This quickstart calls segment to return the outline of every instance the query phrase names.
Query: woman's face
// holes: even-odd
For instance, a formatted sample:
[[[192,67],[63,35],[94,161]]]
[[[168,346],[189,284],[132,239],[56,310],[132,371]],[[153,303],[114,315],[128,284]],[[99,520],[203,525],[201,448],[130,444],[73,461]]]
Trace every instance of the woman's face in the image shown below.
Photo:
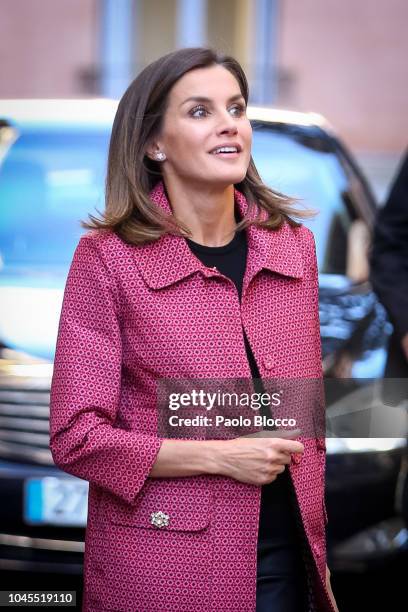
[[[222,187],[237,183],[245,178],[251,155],[252,129],[246,114],[245,101],[242,96],[238,82],[231,72],[219,65],[192,70],[179,79],[170,92],[161,133],[150,152],[160,151],[166,154],[166,161],[162,162],[162,172],[165,179],[177,178],[186,181]],[[219,150],[220,147],[228,147],[225,151]]]

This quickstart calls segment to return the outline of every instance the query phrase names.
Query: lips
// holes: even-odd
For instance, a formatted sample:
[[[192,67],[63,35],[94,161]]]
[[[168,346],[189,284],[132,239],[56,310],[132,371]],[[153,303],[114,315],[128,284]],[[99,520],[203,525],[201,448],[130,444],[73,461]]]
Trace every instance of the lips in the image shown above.
[[[209,153],[214,155],[225,154],[236,154],[242,151],[242,146],[237,143],[230,143],[226,144],[221,144],[209,151]]]

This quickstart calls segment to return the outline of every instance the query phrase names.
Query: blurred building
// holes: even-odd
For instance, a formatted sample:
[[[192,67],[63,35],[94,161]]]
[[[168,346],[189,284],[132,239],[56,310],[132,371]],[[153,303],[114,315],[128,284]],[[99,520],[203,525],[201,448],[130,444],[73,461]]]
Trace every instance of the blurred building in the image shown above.
[[[357,153],[360,161],[371,179],[380,201],[384,199],[389,183],[403,151],[408,146],[408,84],[407,73],[408,39],[406,32],[408,20],[408,0],[360,0],[356,3],[351,0],[301,0],[282,0],[280,4],[278,64],[280,68],[279,103],[304,110],[317,110],[327,117],[350,147]]]
[[[405,0],[342,0],[210,0],[1,0],[0,41],[1,66],[0,97],[77,97],[101,95],[119,97],[133,77],[153,59],[178,47],[208,44],[237,57],[244,67],[250,80],[252,102],[322,112],[362,159],[368,169],[380,183],[386,181],[405,145],[408,132],[408,85],[406,75],[408,4]]]

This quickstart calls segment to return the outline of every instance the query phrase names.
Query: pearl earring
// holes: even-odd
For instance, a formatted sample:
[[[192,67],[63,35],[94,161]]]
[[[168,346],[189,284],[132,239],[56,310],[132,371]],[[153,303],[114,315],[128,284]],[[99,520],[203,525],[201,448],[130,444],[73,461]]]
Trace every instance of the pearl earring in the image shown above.
[[[166,159],[166,155],[162,152],[157,152],[155,155],[155,159],[158,161],[164,161]]]

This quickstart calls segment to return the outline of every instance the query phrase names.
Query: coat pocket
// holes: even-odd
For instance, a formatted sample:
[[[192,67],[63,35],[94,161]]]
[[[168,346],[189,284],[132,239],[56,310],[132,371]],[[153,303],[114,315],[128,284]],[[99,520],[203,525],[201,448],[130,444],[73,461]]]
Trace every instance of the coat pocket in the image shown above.
[[[147,479],[134,504],[130,505],[109,494],[104,497],[103,503],[105,516],[112,524],[131,526],[144,529],[152,529],[158,531],[199,531],[205,529],[210,524],[212,509],[212,489],[209,482],[202,477],[186,477],[184,478],[151,478]]]

